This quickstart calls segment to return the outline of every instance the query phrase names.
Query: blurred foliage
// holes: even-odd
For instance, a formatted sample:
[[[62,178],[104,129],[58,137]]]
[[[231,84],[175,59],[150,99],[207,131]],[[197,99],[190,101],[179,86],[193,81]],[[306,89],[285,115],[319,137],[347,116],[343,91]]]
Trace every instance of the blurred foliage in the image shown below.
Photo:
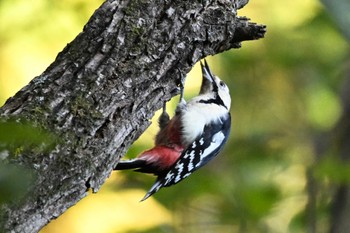
[[[224,150],[217,159],[179,184],[162,190],[145,203],[137,203],[154,181],[154,177],[131,172],[115,172],[97,195],[90,195],[41,231],[46,233],[59,232],[214,232],[305,232],[315,223],[318,232],[326,232],[329,227],[330,207],[334,184],[349,184],[349,165],[342,162],[332,149],[321,160],[315,151],[315,138],[330,131],[335,125],[343,112],[339,92],[349,61],[349,43],[341,32],[349,31],[349,17],[346,0],[335,1],[340,4],[326,8],[315,0],[252,1],[238,13],[250,17],[255,22],[266,24],[268,31],[265,39],[243,43],[241,49],[226,52],[208,60],[214,72],[224,79],[231,89],[233,124],[230,139]],[[0,5],[0,103],[12,95],[36,75],[40,74],[53,60],[58,52],[80,32],[90,16],[103,0],[36,0],[32,1],[16,0],[1,0]],[[129,158],[134,156],[152,145],[152,140],[157,131],[156,117],[154,123],[141,137],[128,152]],[[186,99],[198,93],[200,74],[198,64],[190,73],[186,85]],[[309,193],[310,178],[306,173],[311,169],[312,176],[318,187],[318,193]],[[316,200],[315,210],[309,209],[310,195]],[[168,109],[173,110],[178,98],[174,98]]]
[[[41,129],[34,127],[30,122],[21,122],[13,120],[9,120],[0,119],[0,204],[17,201],[26,193],[29,191],[30,185],[34,180],[35,176],[32,170],[23,166],[15,166],[9,161],[17,159],[24,154],[30,151],[34,153],[41,153],[53,148],[57,139],[52,134],[48,133]]]
[[[103,2],[100,0],[92,0],[88,1],[84,0],[34,0],[30,1],[20,0],[0,0],[0,106],[4,103],[5,99],[13,95],[33,78],[43,72],[48,65],[53,61],[59,51],[78,34],[92,13]]]
[[[335,1],[329,0],[321,0],[322,3],[326,6],[326,10],[331,14],[333,20],[335,21],[336,25],[343,33],[347,38],[350,42],[350,27],[349,29],[350,16],[348,13],[350,9],[350,2],[346,0]]]
[[[2,122],[0,118],[0,151],[6,151],[10,154],[14,156],[18,156],[23,150],[33,149],[37,151],[43,151],[51,149],[55,144],[58,139],[51,134],[46,132],[42,129],[35,127],[29,122],[18,122],[14,120],[8,120]]]
[[[31,170],[7,164],[0,163],[0,205],[2,204],[16,201],[23,197],[28,190],[31,183],[34,179],[34,175]],[[2,155],[4,154],[0,154],[0,156]]]

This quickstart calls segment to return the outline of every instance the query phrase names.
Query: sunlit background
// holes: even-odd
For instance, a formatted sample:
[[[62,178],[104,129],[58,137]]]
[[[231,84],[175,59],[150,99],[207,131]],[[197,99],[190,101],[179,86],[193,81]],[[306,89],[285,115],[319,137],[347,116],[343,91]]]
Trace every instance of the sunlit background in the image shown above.
[[[89,195],[43,229],[41,233],[53,233],[68,232],[72,233],[163,232],[304,232],[312,225],[316,226],[318,232],[326,232],[329,227],[332,194],[331,183],[346,179],[332,175],[337,168],[319,159],[315,151],[315,138],[332,130],[342,114],[340,90],[349,65],[349,46],[339,20],[342,15],[330,14],[318,0],[252,0],[239,14],[250,18],[255,22],[266,24],[268,29],[265,39],[243,43],[242,49],[232,50],[208,59],[213,71],[225,81],[231,89],[233,125],[230,138],[224,150],[217,159],[176,186],[164,189],[145,202],[138,202],[154,181],[154,177],[125,171],[113,173],[98,193]],[[0,106],[32,79],[43,72],[67,44],[75,38],[94,11],[103,2],[100,0],[0,0]],[[134,157],[143,150],[152,146],[152,141],[158,127],[154,123],[130,149],[127,156]],[[188,77],[186,87],[186,98],[193,96],[199,91],[200,70],[197,64]],[[310,180],[310,170],[312,179],[316,180],[320,191],[316,194],[308,192],[307,184]],[[316,206],[313,211],[314,218],[310,218],[309,201],[313,194],[316,199]],[[177,97],[169,105],[169,110],[173,112]]]

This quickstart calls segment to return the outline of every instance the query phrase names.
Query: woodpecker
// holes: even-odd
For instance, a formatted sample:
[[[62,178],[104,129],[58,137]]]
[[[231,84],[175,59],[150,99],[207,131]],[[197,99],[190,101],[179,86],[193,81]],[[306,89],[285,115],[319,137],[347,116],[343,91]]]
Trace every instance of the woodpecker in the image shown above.
[[[151,173],[157,176],[156,181],[141,201],[145,200],[161,188],[170,186],[179,182],[185,178],[217,156],[223,147],[227,140],[230,132],[231,122],[230,110],[231,100],[228,87],[223,81],[212,73],[206,61],[204,59],[204,65],[201,61],[202,77],[202,84],[200,90],[199,95],[186,102],[184,98],[184,78],[182,78],[180,89],[180,100],[176,108],[174,117],[170,119],[164,104],[162,113],[158,121],[160,129],[155,138],[155,145],[152,149],[144,151],[137,158],[119,162],[114,170],[134,169],[136,171],[146,173]]]

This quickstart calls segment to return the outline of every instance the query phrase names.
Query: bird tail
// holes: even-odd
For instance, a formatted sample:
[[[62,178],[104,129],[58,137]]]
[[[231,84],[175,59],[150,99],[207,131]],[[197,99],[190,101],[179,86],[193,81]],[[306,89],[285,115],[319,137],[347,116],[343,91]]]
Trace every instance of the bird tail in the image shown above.
[[[134,171],[143,172],[148,172],[147,170],[143,171],[142,168],[145,164],[146,162],[145,160],[135,159],[131,159],[133,160],[129,160],[121,161],[119,162],[114,169],[115,170],[120,170],[133,169]],[[163,187],[163,180],[158,178],[151,188],[147,193],[142,199],[141,201],[143,201],[145,200],[155,193],[162,187]]]
[[[114,169],[115,170],[121,170],[132,169],[136,169],[140,168],[144,166],[146,162],[145,160],[135,159],[131,159],[133,160],[129,160],[119,161],[118,163]]]
[[[146,194],[140,201],[140,202],[144,201],[152,195],[158,191],[159,191],[160,188],[163,187],[163,183],[162,180],[158,179],[157,180]]]

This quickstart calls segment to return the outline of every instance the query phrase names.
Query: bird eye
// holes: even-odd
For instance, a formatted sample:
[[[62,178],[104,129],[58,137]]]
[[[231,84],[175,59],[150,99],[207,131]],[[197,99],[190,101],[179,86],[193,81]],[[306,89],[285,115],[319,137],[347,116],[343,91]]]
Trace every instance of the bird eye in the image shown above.
[[[226,84],[222,81],[220,81],[219,85],[222,87],[226,86],[224,85]]]

